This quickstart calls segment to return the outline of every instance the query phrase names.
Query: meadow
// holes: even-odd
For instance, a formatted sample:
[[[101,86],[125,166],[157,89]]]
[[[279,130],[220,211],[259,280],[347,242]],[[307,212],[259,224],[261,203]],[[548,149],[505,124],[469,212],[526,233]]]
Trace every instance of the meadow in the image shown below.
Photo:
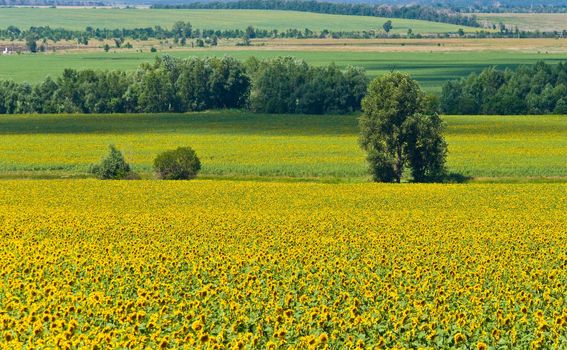
[[[48,8],[0,8],[0,22],[5,26],[14,25],[20,28],[26,28],[39,25],[77,30],[83,30],[88,26],[95,28],[122,29],[143,28],[159,25],[166,28],[171,28],[176,21],[190,22],[197,29],[245,29],[249,24],[259,29],[276,30],[298,29],[302,30],[306,28],[316,31],[327,29],[333,31],[357,31],[382,30],[382,26],[389,18],[322,14],[290,11],[250,10],[168,10],[136,9]],[[461,28],[466,31],[476,32],[477,28],[466,27],[449,24],[419,20],[397,19],[391,19],[393,23],[392,33],[406,34],[410,27],[414,33],[437,33],[456,32]]]
[[[372,77],[394,70],[410,73],[427,91],[439,93],[442,85],[445,81],[466,76],[473,72],[478,72],[489,66],[514,68],[522,64],[532,64],[540,60],[552,63],[567,61],[567,53],[509,52],[505,51],[447,52],[368,52],[346,49],[342,51],[309,51],[309,46],[300,51],[265,50],[260,47],[240,50],[212,49],[177,51],[167,52],[172,56],[185,58],[193,56],[218,56],[229,55],[242,60],[252,57],[265,58],[280,56],[292,56],[304,59],[310,64],[325,65],[334,62],[341,68],[350,65],[364,67]],[[18,55],[0,56],[0,78],[35,83],[42,81],[47,76],[55,77],[61,74],[65,68],[85,69],[114,70],[118,69],[131,71],[136,69],[142,62],[151,62],[157,55],[152,53],[122,52],[113,53],[91,52],[85,53]]]
[[[487,14],[477,14],[480,21],[484,21],[488,23],[499,25],[500,21],[509,27],[517,27],[521,30],[530,31],[537,31],[535,30],[550,32],[567,30],[567,14],[563,13],[497,13]]]
[[[320,181],[368,181],[364,154],[358,147],[357,115],[338,116],[268,115],[234,111],[217,111],[201,113],[151,115],[35,115],[19,116],[7,115],[0,118],[0,176],[5,178],[28,177],[85,177],[90,166],[106,154],[108,144],[114,144],[122,150],[135,169],[145,177],[151,177],[152,160],[159,152],[181,146],[190,145],[196,150],[203,163],[201,176],[206,178],[305,179]],[[445,116],[447,141],[449,145],[448,167],[450,171],[468,177],[489,181],[563,181],[567,176],[567,119],[563,116]]]
[[[5,348],[292,348],[422,348],[482,349],[505,348],[559,349],[567,347],[567,280],[565,261],[567,246],[567,188],[561,184],[481,184],[451,185],[333,184],[232,182],[195,180],[190,182],[66,180],[8,181],[0,185],[0,347]]]

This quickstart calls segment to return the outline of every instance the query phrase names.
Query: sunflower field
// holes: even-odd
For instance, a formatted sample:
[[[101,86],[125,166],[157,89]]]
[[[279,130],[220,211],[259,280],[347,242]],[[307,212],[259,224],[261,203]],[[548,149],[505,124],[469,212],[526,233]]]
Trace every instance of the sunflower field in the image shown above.
[[[369,177],[365,154],[358,145],[359,133],[357,115],[270,115],[236,111],[211,111],[201,113],[171,114],[65,115],[5,115],[0,118],[0,178],[39,178],[86,177],[91,165],[100,161],[111,143],[121,150],[136,172],[147,178],[153,178],[152,167],[156,154],[188,144],[197,152],[203,164],[201,177],[241,179],[278,177],[367,182]],[[542,177],[567,182],[567,116],[443,116],[447,126],[446,135],[449,148],[447,163],[449,171],[469,177],[497,180],[516,178],[523,182]]]
[[[244,349],[445,348],[468,349],[566,349],[567,343],[567,186],[563,184],[483,184],[445,185],[327,184],[225,181],[160,182],[156,181],[106,182],[91,180],[7,180],[0,182],[0,349],[130,349],[181,348]]]

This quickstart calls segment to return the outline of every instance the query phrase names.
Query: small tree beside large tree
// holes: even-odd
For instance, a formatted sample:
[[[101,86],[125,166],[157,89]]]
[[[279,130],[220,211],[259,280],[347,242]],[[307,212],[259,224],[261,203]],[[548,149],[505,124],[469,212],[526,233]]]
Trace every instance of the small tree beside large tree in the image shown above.
[[[404,170],[409,167],[414,182],[432,182],[442,180],[446,173],[445,163],[447,151],[447,145],[442,135],[443,124],[438,112],[438,104],[432,97],[428,97],[420,88],[417,82],[411,79],[409,75],[397,72],[393,72],[377,78],[370,84],[366,96],[362,102],[363,113],[359,121],[361,133],[360,138],[361,147],[367,152],[367,158],[374,181],[385,182],[401,182]]]

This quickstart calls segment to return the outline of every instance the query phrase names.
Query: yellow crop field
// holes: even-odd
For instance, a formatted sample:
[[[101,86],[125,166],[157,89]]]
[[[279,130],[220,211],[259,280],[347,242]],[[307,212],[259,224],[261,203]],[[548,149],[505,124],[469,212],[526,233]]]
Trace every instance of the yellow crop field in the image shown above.
[[[99,348],[297,348],[453,348],[466,349],[533,348],[567,348],[567,186],[560,184],[470,184],[462,185],[265,183],[199,180],[188,182],[64,180],[8,180],[0,182],[0,349]]]

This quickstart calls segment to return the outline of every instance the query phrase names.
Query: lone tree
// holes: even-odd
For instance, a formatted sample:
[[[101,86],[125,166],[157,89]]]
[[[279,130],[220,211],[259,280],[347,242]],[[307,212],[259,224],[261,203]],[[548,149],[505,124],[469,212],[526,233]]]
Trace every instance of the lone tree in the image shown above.
[[[438,105],[434,99],[426,96],[417,83],[409,75],[395,72],[376,78],[369,86],[366,97],[362,100],[362,107],[363,113],[359,120],[359,124],[361,132],[360,139],[361,146],[367,153],[367,157],[374,180],[381,182],[400,182],[405,168],[409,166],[414,182],[429,182],[441,180],[445,174],[445,162],[447,151],[447,145],[442,135],[443,125],[438,113]]]
[[[391,20],[386,21],[383,25],[383,28],[386,33],[388,33],[393,29],[393,25]]]

